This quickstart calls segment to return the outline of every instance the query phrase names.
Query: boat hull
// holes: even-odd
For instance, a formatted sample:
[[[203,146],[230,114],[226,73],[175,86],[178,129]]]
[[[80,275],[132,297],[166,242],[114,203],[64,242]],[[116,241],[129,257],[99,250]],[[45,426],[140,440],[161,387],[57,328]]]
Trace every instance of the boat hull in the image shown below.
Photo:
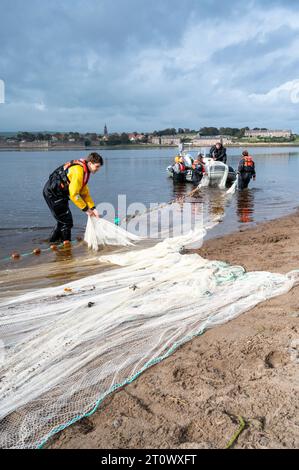
[[[188,169],[183,172],[179,173],[174,172],[170,165],[167,169],[167,175],[172,178],[174,182],[178,182],[182,183],[183,182],[190,183],[195,185],[199,184],[202,178],[202,174],[197,172],[192,169]],[[222,179],[224,173],[222,168],[215,165],[214,171],[209,172],[210,186],[217,186]],[[228,187],[232,185],[236,179],[236,173],[234,169],[229,166],[229,169],[226,182],[226,186]]]

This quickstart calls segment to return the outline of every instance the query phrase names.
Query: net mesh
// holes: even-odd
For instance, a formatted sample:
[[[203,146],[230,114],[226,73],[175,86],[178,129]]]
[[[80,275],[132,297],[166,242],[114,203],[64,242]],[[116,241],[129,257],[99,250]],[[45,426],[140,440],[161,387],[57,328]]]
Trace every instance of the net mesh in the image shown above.
[[[141,247],[100,257],[98,262],[107,268],[102,272],[59,287],[42,289],[22,295],[12,300],[1,301],[1,315],[0,332],[5,348],[5,357],[0,373],[0,424],[1,428],[0,443],[1,448],[34,448],[42,446],[52,435],[94,411],[108,394],[133,380],[144,370],[168,356],[180,345],[210,328],[228,321],[262,301],[288,291],[297,281],[298,275],[295,271],[285,275],[262,272],[246,273],[242,267],[229,265],[223,262],[206,260],[196,254],[181,254],[181,247],[190,245],[204,235],[204,228],[196,225],[194,229],[173,238],[166,238],[147,248]],[[116,242],[124,246],[141,240],[104,220],[90,221],[87,228],[86,239],[95,249],[101,244]]]

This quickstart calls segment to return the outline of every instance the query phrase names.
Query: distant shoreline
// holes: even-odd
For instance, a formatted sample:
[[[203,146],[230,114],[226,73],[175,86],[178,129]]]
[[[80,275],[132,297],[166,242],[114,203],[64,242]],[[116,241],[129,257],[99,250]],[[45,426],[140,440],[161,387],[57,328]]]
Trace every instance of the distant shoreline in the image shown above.
[[[84,146],[72,146],[64,145],[46,148],[34,146],[32,147],[21,148],[17,146],[6,146],[0,147],[0,151],[24,152],[33,151],[41,152],[64,151],[85,151],[87,152],[97,150],[129,149],[134,149],[138,150],[142,149],[159,148],[163,149],[168,148],[172,148],[176,149],[178,147],[175,145],[165,145],[143,144],[135,144],[131,145],[124,145],[102,146],[92,146],[88,147]],[[294,142],[270,143],[259,142],[261,143],[239,142],[225,145],[226,148],[231,148],[264,147],[299,147],[299,141],[298,142]],[[209,146],[203,146],[202,147],[198,146],[190,146],[190,150],[194,149],[203,148],[209,148]],[[185,144],[187,149],[189,144]]]

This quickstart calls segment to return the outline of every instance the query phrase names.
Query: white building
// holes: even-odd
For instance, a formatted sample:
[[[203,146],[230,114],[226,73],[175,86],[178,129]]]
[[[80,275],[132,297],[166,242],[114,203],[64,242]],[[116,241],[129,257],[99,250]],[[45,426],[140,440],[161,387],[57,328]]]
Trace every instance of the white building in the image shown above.
[[[148,141],[153,144],[156,145],[173,145],[177,146],[181,143],[181,139],[176,136],[150,136]]]
[[[292,131],[290,130],[259,130],[253,129],[255,130],[249,130],[245,131],[245,137],[252,137],[250,138],[259,137],[270,138],[277,137],[290,139],[292,135]]]
[[[232,144],[232,139],[228,137],[216,136],[196,136],[192,141],[192,145],[195,146],[203,147],[207,147],[215,145],[218,142],[222,142],[223,146],[230,144]]]

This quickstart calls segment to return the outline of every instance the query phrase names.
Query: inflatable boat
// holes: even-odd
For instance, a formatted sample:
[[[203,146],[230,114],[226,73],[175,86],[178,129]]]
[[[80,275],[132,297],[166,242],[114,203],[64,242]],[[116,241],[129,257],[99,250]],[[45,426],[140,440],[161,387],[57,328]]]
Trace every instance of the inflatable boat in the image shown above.
[[[207,157],[203,157],[204,168],[204,172],[192,162],[196,159],[189,153],[184,152],[180,155],[181,159],[181,164],[176,163],[167,167],[166,172],[169,177],[173,178],[174,182],[187,182],[196,185],[200,183],[204,175],[207,180],[208,177],[208,186],[217,186],[228,187],[232,185],[236,179],[236,172],[232,167],[220,161],[215,161],[214,159]]]

